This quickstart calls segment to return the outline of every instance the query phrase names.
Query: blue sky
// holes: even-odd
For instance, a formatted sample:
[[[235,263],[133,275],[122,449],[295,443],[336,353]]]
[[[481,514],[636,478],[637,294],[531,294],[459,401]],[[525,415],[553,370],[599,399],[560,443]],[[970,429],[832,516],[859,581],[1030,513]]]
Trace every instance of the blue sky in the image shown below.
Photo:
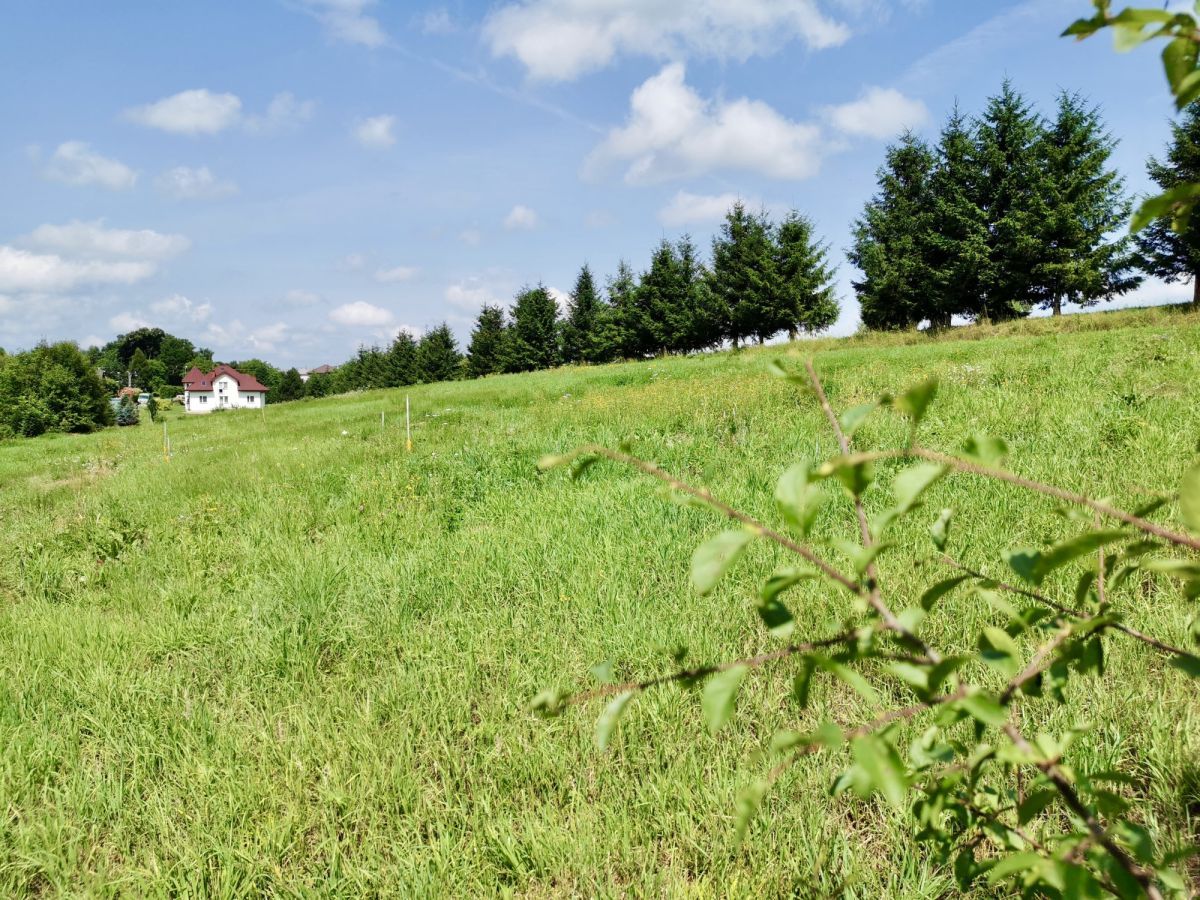
[[[1155,53],[1115,54],[1107,37],[1076,44],[1056,36],[1091,5],[1084,0],[501,0],[492,3],[378,0],[6,1],[0,43],[7,76],[0,85],[0,346],[12,350],[45,338],[101,342],[141,324],[157,325],[211,347],[224,359],[258,355],[280,364],[306,366],[344,360],[360,344],[386,341],[401,326],[418,332],[445,319],[464,340],[482,302],[508,302],[519,286],[540,281],[564,293],[585,261],[604,277],[624,258],[641,269],[658,239],[689,233],[706,248],[730,198],[781,211],[793,206],[814,219],[840,265],[841,333],[853,331],[858,320],[844,251],[888,141],[907,125],[932,138],[953,102],[975,112],[1006,76],[1046,112],[1059,89],[1079,90],[1100,107],[1120,144],[1115,161],[1133,191],[1145,190],[1144,159],[1166,141],[1171,107]],[[1190,296],[1190,289],[1149,283],[1137,293],[1139,303]]]

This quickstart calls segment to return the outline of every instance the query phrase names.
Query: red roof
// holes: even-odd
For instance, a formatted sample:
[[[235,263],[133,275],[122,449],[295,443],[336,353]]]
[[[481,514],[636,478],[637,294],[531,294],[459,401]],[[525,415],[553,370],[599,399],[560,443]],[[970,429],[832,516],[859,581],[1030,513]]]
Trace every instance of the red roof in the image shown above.
[[[213,382],[222,375],[226,375],[232,378],[237,384],[240,392],[266,392],[270,389],[263,385],[253,376],[239,372],[228,365],[221,364],[216,366],[212,372],[206,374],[194,367],[184,376],[183,383],[186,389],[190,391],[209,392],[213,391]]]

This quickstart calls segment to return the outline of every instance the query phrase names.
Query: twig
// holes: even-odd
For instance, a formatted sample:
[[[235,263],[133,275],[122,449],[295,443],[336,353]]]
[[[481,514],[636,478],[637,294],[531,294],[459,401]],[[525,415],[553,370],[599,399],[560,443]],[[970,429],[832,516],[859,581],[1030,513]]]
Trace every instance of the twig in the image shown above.
[[[888,459],[917,458],[939,463],[961,472],[978,475],[1013,484],[1034,492],[1088,508],[1104,516],[1116,519],[1173,544],[1200,551],[1200,539],[1166,528],[1097,500],[1000,469],[914,445],[906,448],[846,454],[844,460],[849,463],[871,462]]]
[[[883,601],[877,568],[872,560],[865,569],[869,587],[868,601],[880,616],[887,628],[917,645],[935,664],[942,659],[937,651],[900,622],[887,604]],[[805,364],[814,392],[844,455],[850,455],[850,442],[830,404],[811,358],[807,358]],[[856,494],[853,499],[863,548],[868,551],[874,544],[864,506],[860,497]]]
[[[966,566],[946,554],[940,558],[945,564],[975,578],[994,584],[998,589],[1034,600],[1041,603],[1065,616],[1069,616],[1079,619],[1089,618],[1086,614],[1078,610],[1063,605],[1040,593],[993,579],[985,574]],[[1185,658],[1195,658],[1194,654],[1161,641],[1125,624],[1118,622],[1107,624],[1103,628],[1115,630],[1166,653]]]
[[[1026,667],[1008,683],[1000,696],[1001,705],[1007,705],[1016,692],[1026,683],[1034,678],[1044,670],[1046,658],[1052,653],[1064,642],[1071,637],[1073,630],[1068,626],[1059,630],[1052,639],[1040,646]]]
[[[665,483],[673,489],[694,497],[729,518],[743,523],[765,538],[800,556],[818,568],[829,578],[858,596],[865,593],[863,587],[817,555],[812,549],[774,530],[747,514],[728,505],[714,497],[709,491],[687,484],[654,464],[625,453],[595,444],[589,444],[578,448],[563,458],[564,463],[588,455],[597,455],[633,467]]]
[[[781,649],[723,663],[683,670],[641,681],[636,681],[607,685],[572,695],[562,701],[563,705],[578,705],[594,699],[632,691],[642,691],[665,684],[698,679],[729,670],[738,666],[757,667],[779,660],[848,642],[860,633],[858,629],[852,629],[829,638],[787,646]]]
[[[1033,763],[1047,776],[1067,805],[1085,824],[1090,834],[1143,889],[1151,900],[1162,900],[1162,896],[1152,877],[1128,855],[1122,847],[1115,842],[1083,802],[1055,761],[1046,760]],[[1003,727],[1006,733],[1019,750],[1032,756],[1036,752],[1016,727],[1009,722]]]

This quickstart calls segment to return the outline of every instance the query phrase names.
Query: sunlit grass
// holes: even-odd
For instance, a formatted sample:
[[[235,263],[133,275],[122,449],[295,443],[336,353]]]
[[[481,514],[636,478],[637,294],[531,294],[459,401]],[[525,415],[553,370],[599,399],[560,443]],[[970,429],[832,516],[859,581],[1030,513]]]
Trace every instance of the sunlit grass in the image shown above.
[[[595,707],[544,722],[523,709],[541,687],[587,683],[589,666],[611,657],[621,678],[665,673],[677,647],[699,662],[760,651],[773,645],[748,605],[754,585],[779,558],[759,545],[713,595],[698,599],[686,584],[693,546],[721,526],[707,512],[666,503],[653,484],[613,465],[597,465],[579,482],[535,472],[538,457],[586,442],[634,439],[635,450],[758,515],[771,518],[774,477],[786,464],[835,450],[812,402],[765,370],[772,357],[814,350],[834,404],[845,407],[934,374],[942,383],[923,440],[953,450],[975,430],[1005,438],[1016,471],[1135,507],[1146,490],[1171,492],[1200,443],[1200,317],[1161,310],[1021,323],[934,339],[888,336],[411,388],[414,452],[404,452],[404,391],[379,392],[203,417],[167,416],[175,458],[163,460],[161,425],[0,444],[0,894],[195,895],[535,895],[651,894],[941,896],[954,884],[912,845],[904,819],[875,803],[826,797],[840,758],[815,755],[781,780],[743,847],[733,844],[733,796],[763,765],[757,757],[773,731],[832,715],[849,723],[869,714],[855,694],[822,682],[807,713],[793,707],[786,664],[749,681],[733,726],[713,739],[702,728],[696,694],[669,690],[637,700],[607,755],[590,746]],[[1110,764],[1135,776],[1139,807],[1167,847],[1197,840],[1200,811],[1200,702],[1194,686],[1147,651],[1114,640],[1106,679],[1075,686],[1090,732],[1079,748],[1081,764]],[[1048,502],[962,476],[934,487],[930,507],[955,507],[953,547],[968,562],[997,571],[1000,548],[1052,539],[1067,527]],[[1145,583],[1116,598],[1134,625],[1183,644],[1188,611],[1176,593]],[[930,577],[913,566],[928,554],[923,521],[913,521],[881,564],[896,608],[914,604]],[[810,584],[789,597],[801,634],[819,636],[847,609],[844,596]],[[954,646],[994,613],[953,594],[925,626],[939,643]],[[884,414],[859,430],[860,446],[895,445],[905,427]],[[817,531],[850,534],[850,510],[828,508]],[[1034,704],[1027,714],[1061,730],[1073,722]]]

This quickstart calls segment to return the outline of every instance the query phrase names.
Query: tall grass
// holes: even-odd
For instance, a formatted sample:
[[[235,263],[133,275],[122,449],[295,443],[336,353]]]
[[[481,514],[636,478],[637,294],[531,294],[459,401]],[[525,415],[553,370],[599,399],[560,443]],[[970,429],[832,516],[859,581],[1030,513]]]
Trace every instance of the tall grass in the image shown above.
[[[756,545],[736,575],[710,596],[697,599],[685,582],[691,548],[719,526],[702,511],[669,504],[634,474],[602,467],[577,484],[536,474],[537,458],[587,442],[633,438],[638,451],[754,513],[769,517],[774,475],[788,463],[834,451],[819,412],[765,370],[777,354],[815,351],[832,400],[842,408],[929,374],[941,378],[939,401],[923,428],[927,446],[956,448],[974,430],[1005,438],[1016,471],[1136,507],[1144,489],[1170,492],[1200,443],[1200,318],[1161,310],[1020,323],[939,337],[882,336],[411,388],[415,450],[404,452],[403,391],[369,393],[203,417],[168,416],[175,458],[164,462],[156,425],[0,445],[0,894],[139,896],[582,894],[944,896],[954,880],[914,851],[903,820],[879,804],[826,799],[838,760],[816,756],[784,777],[742,848],[732,842],[733,801],[772,730],[831,715],[850,722],[865,711],[849,690],[823,684],[806,714],[789,705],[786,666],[754,681],[739,700],[739,718],[763,724],[708,737],[699,724],[698,697],[669,692],[643,698],[608,754],[594,752],[586,713],[543,722],[523,711],[530,696],[549,683],[583,683],[590,665],[611,656],[622,679],[666,672],[678,647],[692,660],[727,658],[771,647],[748,601],[775,554]],[[1092,727],[1079,752],[1131,775],[1150,824],[1168,845],[1200,841],[1200,697],[1155,656],[1130,643],[1114,645],[1106,686],[1082,703]],[[991,565],[977,538],[1000,531],[1016,546],[1061,533],[1054,507],[989,482],[954,479],[935,486],[930,505],[955,507],[956,546],[967,564]],[[1120,597],[1146,631],[1184,645],[1188,610],[1149,582]],[[917,525],[897,532],[898,548],[881,562],[899,606],[917,602],[902,585],[927,543]],[[844,599],[814,584],[790,602],[800,633],[813,633],[841,611]],[[951,596],[944,620],[972,635],[992,613],[965,596]],[[900,442],[902,425],[878,419],[859,431],[862,446]],[[853,520],[831,508],[817,530],[853,533]],[[929,637],[953,646],[955,628]]]

